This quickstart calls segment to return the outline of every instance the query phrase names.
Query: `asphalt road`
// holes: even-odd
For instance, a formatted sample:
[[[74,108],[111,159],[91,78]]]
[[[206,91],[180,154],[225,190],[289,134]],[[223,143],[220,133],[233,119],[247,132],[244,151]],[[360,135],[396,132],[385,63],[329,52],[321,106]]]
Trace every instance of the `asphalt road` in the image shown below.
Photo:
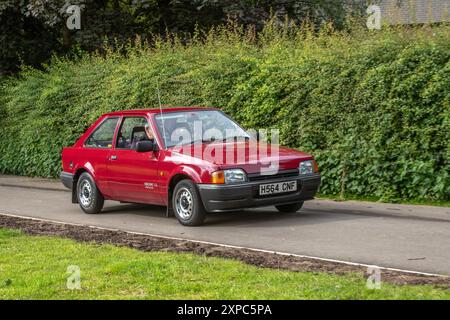
[[[107,201],[103,213],[96,215],[85,215],[77,205],[71,203],[69,192],[61,191],[59,187],[46,187],[43,182],[44,189],[39,189],[0,185],[0,213],[5,213],[82,224],[160,235],[290,253],[417,271],[450,275],[450,208],[445,208],[349,202],[342,203],[323,200],[308,201],[302,210],[295,214],[279,214],[274,207],[268,207],[237,212],[209,215],[203,227],[182,227],[175,218],[165,218],[165,208],[153,206],[133,205]]]

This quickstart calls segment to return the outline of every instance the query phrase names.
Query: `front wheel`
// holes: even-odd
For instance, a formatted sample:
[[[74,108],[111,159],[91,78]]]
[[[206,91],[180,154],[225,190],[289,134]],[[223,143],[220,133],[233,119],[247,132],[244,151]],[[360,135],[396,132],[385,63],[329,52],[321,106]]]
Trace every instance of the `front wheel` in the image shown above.
[[[88,172],[83,172],[79,178],[77,184],[77,196],[78,202],[81,208],[85,213],[92,214],[98,213],[102,210],[104,203],[104,198],[98,189],[92,177]]]
[[[296,212],[301,209],[303,205],[303,200],[302,202],[292,203],[294,204],[279,205],[275,206],[278,211],[282,213],[292,213]]]
[[[172,204],[174,211],[175,215],[181,224],[187,226],[197,226],[202,224],[205,218],[206,213],[202,203],[198,192],[195,184],[190,180],[186,179],[179,182],[175,187],[172,198]]]

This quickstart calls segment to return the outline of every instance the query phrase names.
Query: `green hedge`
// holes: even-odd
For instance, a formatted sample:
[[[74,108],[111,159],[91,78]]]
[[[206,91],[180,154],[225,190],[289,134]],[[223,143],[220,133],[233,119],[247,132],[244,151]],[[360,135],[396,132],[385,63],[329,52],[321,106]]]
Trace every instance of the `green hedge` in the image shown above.
[[[388,30],[373,32],[336,33],[327,28],[315,36],[307,29],[278,29],[269,25],[256,40],[253,34],[236,28],[222,28],[182,45],[175,39],[157,41],[152,49],[136,44],[119,53],[111,52],[104,56],[86,55],[75,61],[54,59],[43,71],[24,69],[19,78],[4,81],[0,90],[0,172],[22,175],[56,177],[60,170],[60,153],[63,146],[71,145],[98,116],[107,111],[134,108],[157,107],[156,82],[160,84],[163,103],[173,105],[199,105],[218,106],[248,128],[280,128],[283,144],[313,153],[317,158],[323,177],[321,192],[325,194],[348,194],[393,199],[450,200],[450,61],[450,28],[446,26]]]

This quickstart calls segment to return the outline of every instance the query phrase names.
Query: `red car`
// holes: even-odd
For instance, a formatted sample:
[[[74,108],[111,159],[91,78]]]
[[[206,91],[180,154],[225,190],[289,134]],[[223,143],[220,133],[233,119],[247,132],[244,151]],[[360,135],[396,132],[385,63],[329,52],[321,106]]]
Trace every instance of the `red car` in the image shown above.
[[[100,117],[72,147],[64,148],[62,154],[63,171],[60,176],[64,185],[72,190],[72,203],[78,203],[83,211],[90,214],[101,212],[105,199],[133,203],[143,203],[167,206],[167,215],[174,213],[181,224],[191,226],[203,224],[206,212],[222,212],[251,207],[274,205],[281,212],[295,212],[301,208],[304,200],[313,199],[320,184],[320,175],[313,157],[301,152],[260,141],[258,134],[250,134],[219,110],[214,108],[182,108],[131,110],[108,113]]]

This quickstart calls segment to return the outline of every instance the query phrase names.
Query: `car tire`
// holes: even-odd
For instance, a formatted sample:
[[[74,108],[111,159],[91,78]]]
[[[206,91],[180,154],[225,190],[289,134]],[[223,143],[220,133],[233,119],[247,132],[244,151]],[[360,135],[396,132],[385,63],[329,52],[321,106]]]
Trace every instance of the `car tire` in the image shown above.
[[[98,213],[102,210],[104,203],[104,198],[98,189],[92,177],[89,173],[85,172],[80,175],[80,176],[77,182],[77,186],[76,193],[78,202],[82,210],[86,213],[90,214],[94,214]]]
[[[174,189],[172,197],[172,207],[176,217],[181,224],[187,226],[197,226],[202,224],[205,218],[206,213],[195,183],[188,179],[184,179],[177,183]]]
[[[278,211],[282,213],[294,213],[301,209],[303,205],[303,200],[302,202],[292,203],[293,204],[279,205],[275,206]]]

